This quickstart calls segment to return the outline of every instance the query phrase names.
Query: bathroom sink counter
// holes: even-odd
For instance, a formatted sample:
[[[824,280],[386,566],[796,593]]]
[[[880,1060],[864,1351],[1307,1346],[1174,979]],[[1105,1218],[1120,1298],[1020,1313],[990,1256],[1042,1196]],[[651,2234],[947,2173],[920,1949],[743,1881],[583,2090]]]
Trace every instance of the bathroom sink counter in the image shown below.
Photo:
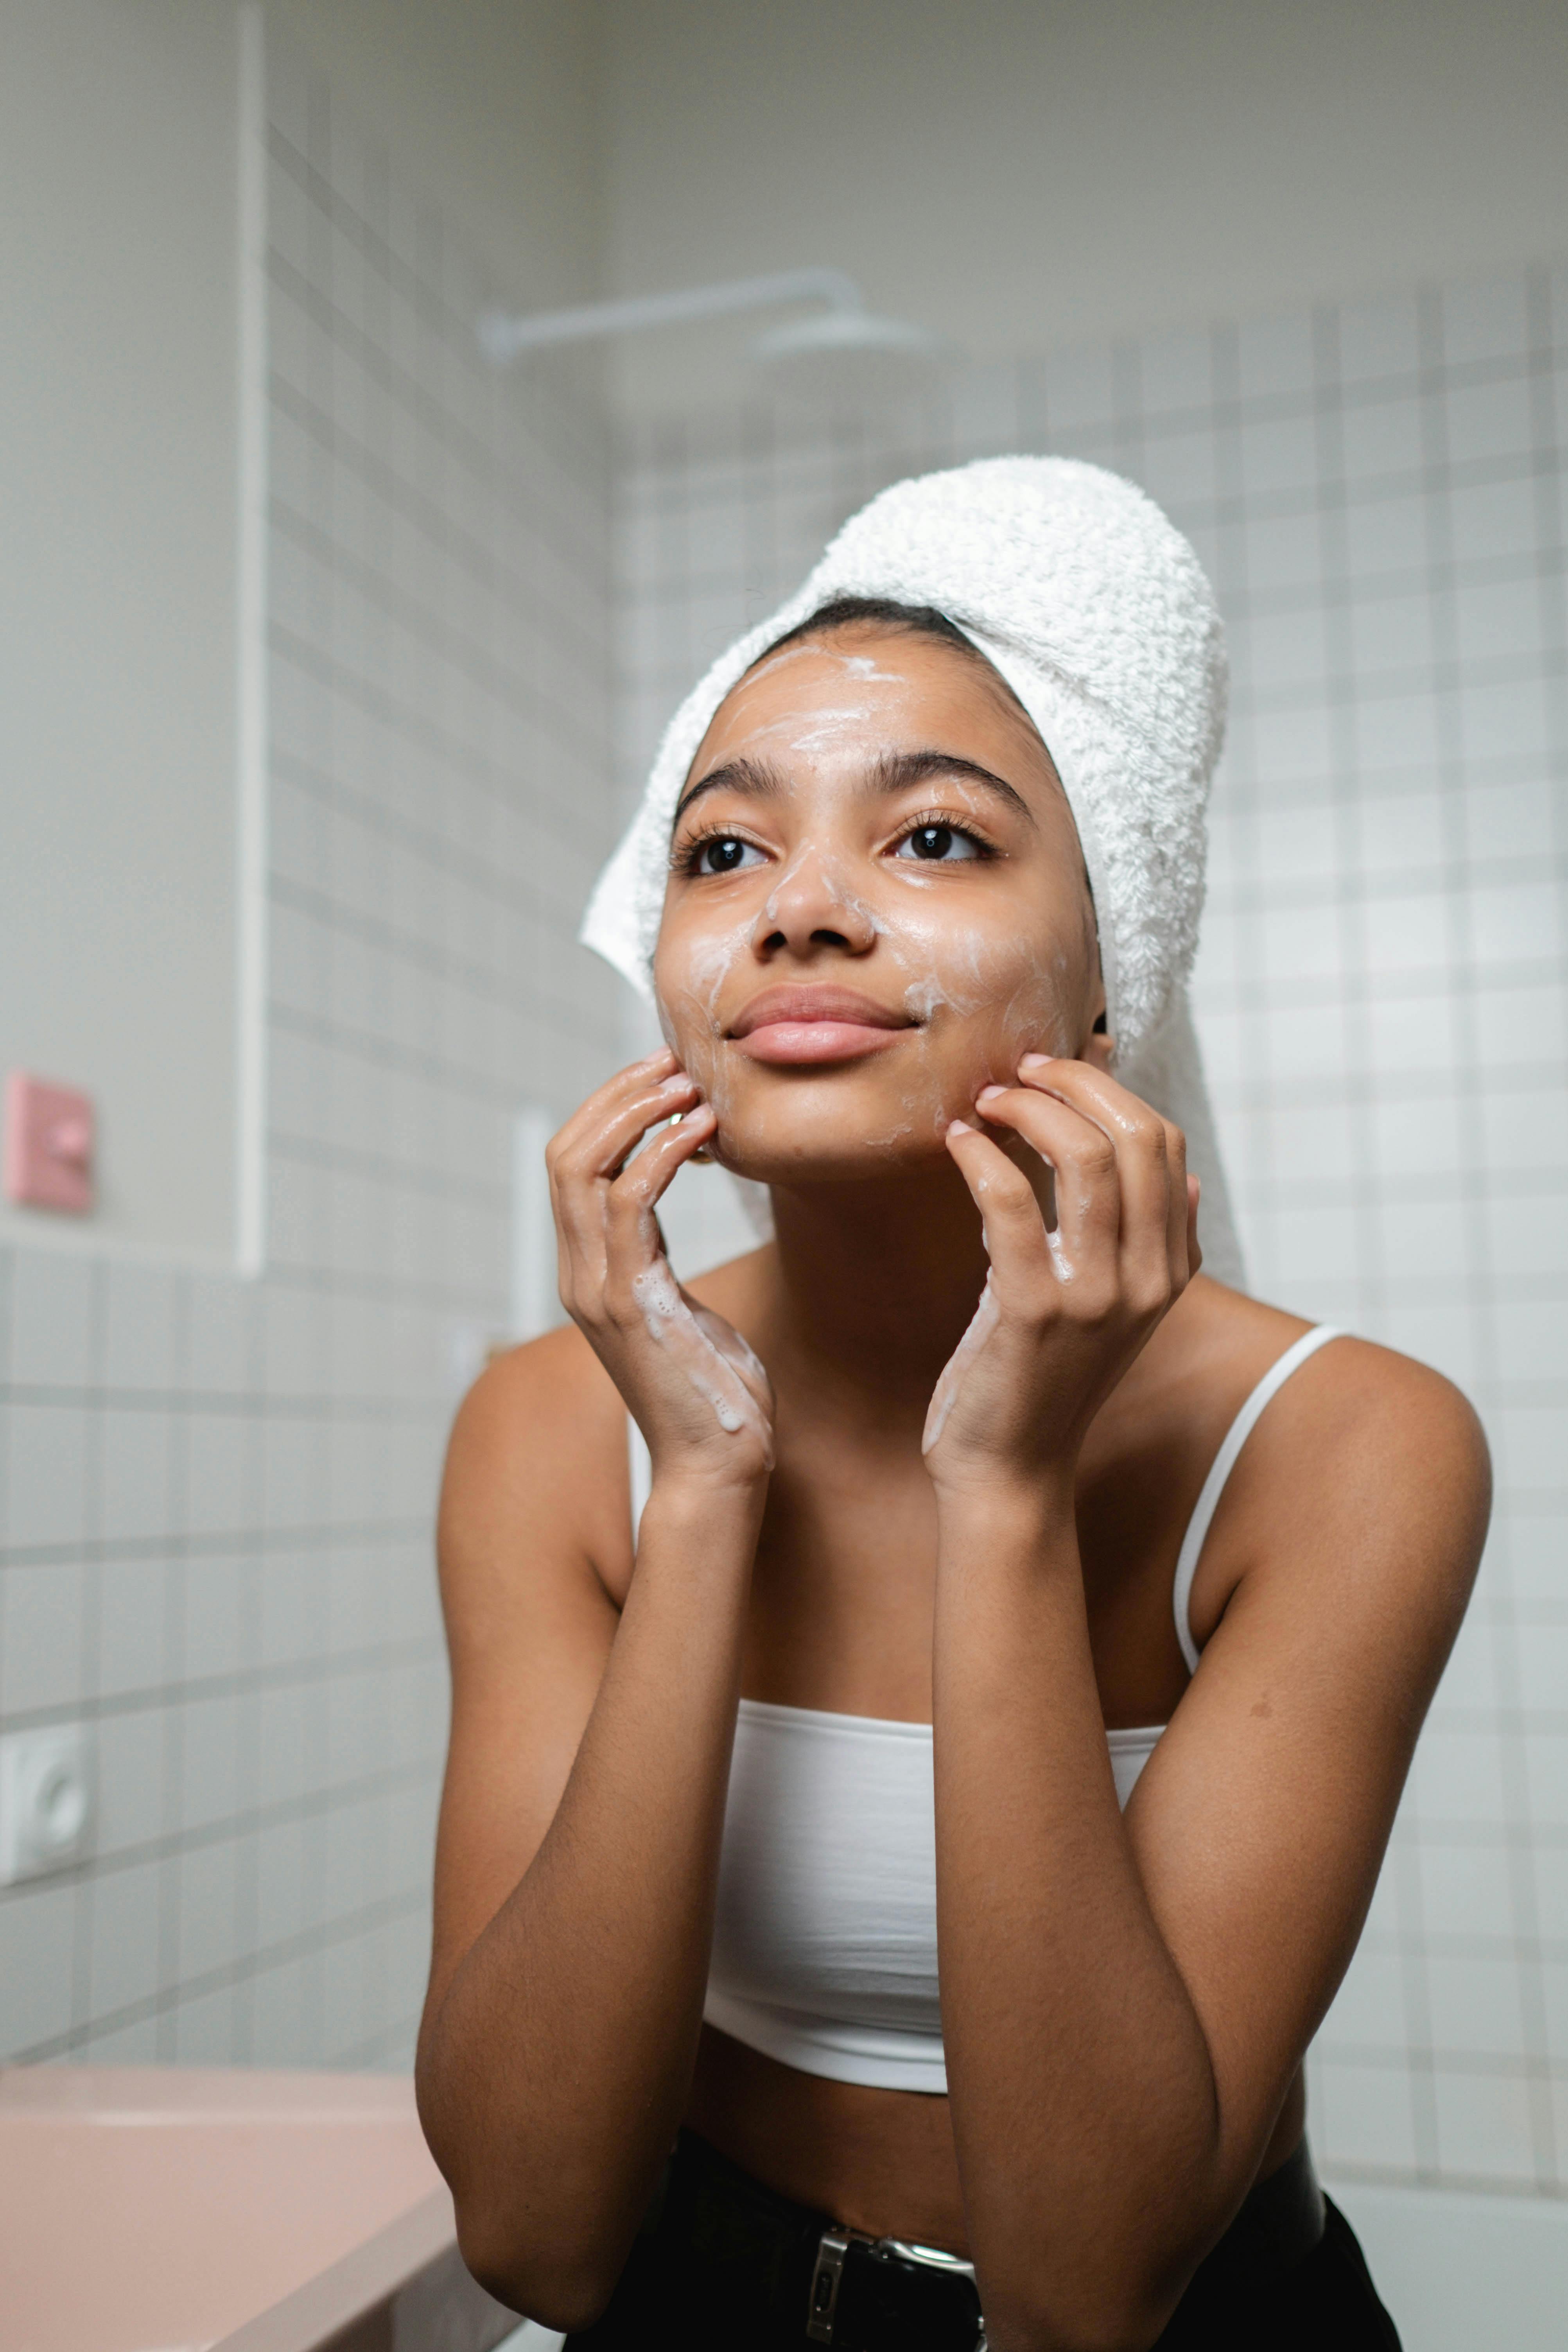
[[[400,2078],[234,2070],[37,2067],[0,2071],[0,2352],[201,2352],[234,2338],[233,2352],[310,2352],[330,2341],[349,2352],[410,2352],[440,2340],[447,2352],[485,2352],[518,2323],[469,2281],[458,2258],[450,2199],[420,2137],[411,2084]]]

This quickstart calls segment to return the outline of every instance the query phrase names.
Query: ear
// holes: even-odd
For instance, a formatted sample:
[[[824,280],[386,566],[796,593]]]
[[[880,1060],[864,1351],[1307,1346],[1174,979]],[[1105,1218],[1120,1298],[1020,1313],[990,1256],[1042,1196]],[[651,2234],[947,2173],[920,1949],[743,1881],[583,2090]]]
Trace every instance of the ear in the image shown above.
[[[1108,1034],[1108,1018],[1102,992],[1100,994],[1100,1008],[1095,1015],[1089,1035],[1082,1044],[1079,1058],[1092,1066],[1109,1072],[1115,1049],[1115,1041]]]

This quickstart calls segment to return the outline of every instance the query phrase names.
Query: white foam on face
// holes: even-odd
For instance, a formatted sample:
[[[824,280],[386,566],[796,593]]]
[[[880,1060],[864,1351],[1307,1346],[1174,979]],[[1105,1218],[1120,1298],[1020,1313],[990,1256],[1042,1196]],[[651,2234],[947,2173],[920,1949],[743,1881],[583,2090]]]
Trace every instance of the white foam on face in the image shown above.
[[[817,760],[841,751],[847,738],[861,736],[875,714],[873,706],[860,702],[837,705],[816,705],[807,711],[784,713],[771,723],[755,730],[752,740],[760,743],[779,743],[784,750],[807,760]]]
[[[826,904],[859,919],[872,937],[881,936],[889,928],[877,910],[843,878],[833,861],[813,842],[805,843],[778,875],[762,910],[766,923],[776,927],[781,921],[780,908],[785,893],[816,866],[817,885]]]
[[[679,1056],[684,1070],[702,1090],[721,1126],[732,1099],[732,1063],[722,1048],[724,1025],[720,1010],[727,983],[738,961],[751,952],[752,924],[750,917],[725,931],[689,940],[682,950],[682,978],[678,987],[658,989],[656,1000],[662,1034]]]
[[[765,949],[767,931],[784,928],[794,890],[809,890],[859,926],[855,950],[878,942],[867,983],[910,1015],[912,1043],[900,1045],[898,1116],[858,1138],[869,1150],[894,1154],[900,1143],[917,1135],[939,1141],[950,1118],[971,1107],[955,1097],[992,1080],[1015,1083],[1019,1057],[1030,1049],[1057,1054],[1076,1052],[1069,953],[1050,940],[978,936],[934,891],[943,879],[934,866],[910,858],[879,858],[874,903],[863,891],[853,854],[807,833],[768,880],[760,911],[721,934],[682,943],[679,981],[659,992],[663,1031],[712,1104],[720,1123],[714,1155],[735,1108],[736,1059],[727,1048],[721,1008],[734,1013],[732,982],[744,959],[760,985],[789,976]],[[789,772],[859,745],[888,707],[875,688],[910,684],[898,670],[884,670],[872,656],[803,641],[765,658],[736,694],[787,664],[808,657],[818,678],[825,659],[868,693],[784,711],[741,731],[747,746],[776,745],[784,756],[783,802],[796,807],[805,783]],[[966,1052],[953,1029],[984,1016],[984,1034]],[[858,979],[848,968],[811,977]],[[826,929],[850,929],[829,918]],[[894,989],[882,975],[890,962]]]
[[[973,1092],[987,1082],[1016,1083],[1018,1062],[1026,1052],[1071,1053],[1077,1045],[1069,1004],[1069,960],[1063,951],[1024,940],[994,942],[929,921],[902,919],[889,928],[889,949],[904,969],[918,968],[902,991],[902,1005],[915,1024],[919,1072],[902,1107],[926,1130],[940,1138],[952,1116],[967,1116],[971,1103],[952,1099],[953,1071],[943,1066],[953,1024],[972,1023],[987,1014],[987,1065],[970,1073]]]
[[[863,681],[907,687],[908,680],[900,671],[881,669],[873,656],[845,654],[828,639],[802,638],[778,648],[759,661],[731,693],[738,698],[746,688],[788,665],[805,659],[835,664],[848,676]]]

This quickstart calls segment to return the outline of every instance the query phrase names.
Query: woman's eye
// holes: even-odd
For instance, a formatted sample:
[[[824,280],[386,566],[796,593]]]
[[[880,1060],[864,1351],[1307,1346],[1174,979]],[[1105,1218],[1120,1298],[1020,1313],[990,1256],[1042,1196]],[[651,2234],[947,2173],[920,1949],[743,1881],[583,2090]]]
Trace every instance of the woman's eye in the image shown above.
[[[698,845],[691,860],[691,870],[700,875],[721,876],[734,873],[752,861],[760,860],[762,854],[754,845],[734,836],[718,836],[706,839]]]
[[[927,824],[916,827],[900,842],[895,855],[930,862],[963,862],[977,858],[982,852],[973,837],[952,826],[942,824]]]

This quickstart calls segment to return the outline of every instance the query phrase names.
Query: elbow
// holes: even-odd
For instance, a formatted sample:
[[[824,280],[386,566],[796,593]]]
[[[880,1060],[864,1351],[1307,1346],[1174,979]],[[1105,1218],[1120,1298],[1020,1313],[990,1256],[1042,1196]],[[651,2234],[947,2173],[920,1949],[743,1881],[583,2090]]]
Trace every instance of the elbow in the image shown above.
[[[1009,2282],[1005,2286],[987,2280],[983,2297],[989,2352],[1151,2352],[1169,2323],[1185,2282],[1169,2287],[1124,2273],[1116,2278],[1065,2280],[1058,2270],[1054,2276]]]
[[[1163,2332],[1170,2313],[1119,2312],[1109,2305],[1081,2310],[1065,2310],[1058,2297],[1045,2305],[1015,2305],[994,2321],[991,2303],[985,2305],[986,2344],[990,2352],[1151,2352]]]
[[[588,2328],[604,2315],[618,2281],[620,2265],[606,2255],[604,2248],[557,2242],[547,2247],[530,2242],[525,2229],[498,2227],[495,2217],[477,2215],[458,2210],[458,2245],[463,2263],[475,2280],[494,2300],[549,2329],[568,2336]]]
[[[613,2217],[586,2189],[580,2167],[570,2160],[540,2169],[508,2161],[496,2144],[498,2134],[478,2128],[471,2115],[452,2118],[426,2051],[416,2074],[417,2101],[426,2140],[452,2195],[458,2254],[470,2275],[495,2301],[547,2327],[565,2335],[587,2328],[602,2315],[617,2284],[626,2251]]]

